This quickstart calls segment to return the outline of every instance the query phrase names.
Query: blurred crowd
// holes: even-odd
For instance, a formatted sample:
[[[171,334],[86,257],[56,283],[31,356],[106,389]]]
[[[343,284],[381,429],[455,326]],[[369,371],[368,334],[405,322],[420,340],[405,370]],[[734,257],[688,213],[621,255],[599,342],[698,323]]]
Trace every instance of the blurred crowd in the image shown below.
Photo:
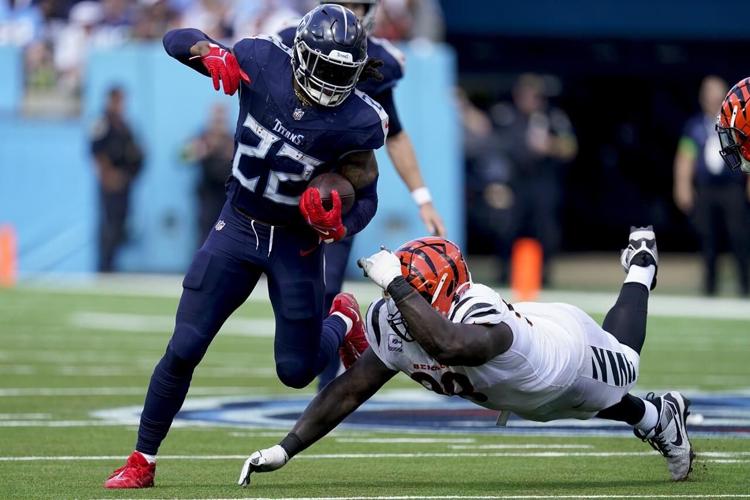
[[[561,212],[566,201],[570,203],[567,180],[578,153],[578,143],[573,125],[564,111],[551,104],[562,84],[556,77],[526,73],[519,76],[509,87],[509,99],[476,105],[462,90],[458,91],[457,100],[463,123],[465,156],[468,235],[470,246],[481,242],[484,247],[480,251],[493,253],[497,259],[495,281],[501,284],[511,283],[514,245],[521,238],[533,238],[542,249],[542,282],[550,285],[551,265],[559,251],[562,233]],[[684,123],[679,141],[674,147],[673,203],[691,227],[701,250],[703,273],[702,292],[709,297],[720,292],[719,256],[727,249],[733,256],[738,295],[750,296],[750,184],[747,176],[729,169],[719,154],[720,146],[715,127],[717,113],[729,88],[726,81],[710,74],[703,79],[696,100],[700,110]]]
[[[58,98],[80,96],[83,70],[90,51],[144,41],[158,41],[169,28],[193,27],[203,31],[215,39],[230,42],[260,34],[274,33],[298,19],[318,3],[314,0],[27,0],[0,0],[0,45],[7,44],[24,47],[25,86],[27,101],[24,107],[28,114],[42,109],[48,114],[67,114],[76,112],[78,108],[69,106],[72,101]],[[441,12],[438,0],[383,0],[378,11],[376,35],[396,41],[420,38],[440,40],[444,32]]]

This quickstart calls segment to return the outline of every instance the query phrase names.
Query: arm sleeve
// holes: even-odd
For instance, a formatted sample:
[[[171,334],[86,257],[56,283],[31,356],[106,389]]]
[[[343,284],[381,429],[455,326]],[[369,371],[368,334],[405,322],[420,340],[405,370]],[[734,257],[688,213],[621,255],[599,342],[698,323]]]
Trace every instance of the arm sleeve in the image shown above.
[[[189,28],[187,29],[178,29],[172,30],[166,33],[163,39],[163,44],[166,51],[169,55],[182,63],[207,76],[209,75],[199,57],[191,60],[190,48],[196,43],[200,41],[207,41],[218,45],[226,50],[230,49],[212,39],[199,30]]]
[[[399,134],[402,130],[402,126],[400,122],[393,97],[393,89],[390,88],[374,97],[374,100],[379,103],[388,116],[389,120],[389,125],[387,137],[391,137]]]
[[[347,230],[347,236],[351,236],[359,232],[364,229],[376,213],[378,204],[377,187],[377,177],[374,182],[356,191],[354,204],[349,212],[343,216],[343,223]]]

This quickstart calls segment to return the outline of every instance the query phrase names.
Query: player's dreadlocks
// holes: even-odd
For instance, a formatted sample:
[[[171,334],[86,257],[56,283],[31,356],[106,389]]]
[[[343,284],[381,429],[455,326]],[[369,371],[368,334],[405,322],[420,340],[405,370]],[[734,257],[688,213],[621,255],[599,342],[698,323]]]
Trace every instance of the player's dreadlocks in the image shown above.
[[[379,59],[369,58],[363,69],[360,77],[360,81],[363,81],[371,79],[379,82],[384,79],[383,75],[380,73],[379,68],[385,64],[383,60]]]

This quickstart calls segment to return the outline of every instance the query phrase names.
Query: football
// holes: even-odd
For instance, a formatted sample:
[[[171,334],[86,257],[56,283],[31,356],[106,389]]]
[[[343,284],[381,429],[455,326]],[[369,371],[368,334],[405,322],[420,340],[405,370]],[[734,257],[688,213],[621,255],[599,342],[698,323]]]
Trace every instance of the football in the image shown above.
[[[346,214],[353,206],[355,199],[355,194],[353,185],[342,175],[335,173],[324,173],[312,179],[307,187],[314,187],[319,190],[323,206],[329,211],[332,207],[331,192],[335,189],[338,193],[342,203],[342,214]]]

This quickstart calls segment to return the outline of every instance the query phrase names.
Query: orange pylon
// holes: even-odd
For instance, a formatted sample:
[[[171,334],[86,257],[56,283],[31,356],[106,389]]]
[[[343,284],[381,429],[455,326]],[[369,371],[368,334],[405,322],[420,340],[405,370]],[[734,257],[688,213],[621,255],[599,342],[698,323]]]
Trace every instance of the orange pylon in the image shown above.
[[[543,249],[537,240],[530,238],[522,238],[515,241],[513,246],[511,256],[511,288],[514,294],[514,300],[519,301],[526,301],[535,299],[540,291],[542,283]]]
[[[10,287],[16,284],[17,277],[17,248],[15,231],[13,227],[9,225],[2,225],[0,228],[0,287]]]

